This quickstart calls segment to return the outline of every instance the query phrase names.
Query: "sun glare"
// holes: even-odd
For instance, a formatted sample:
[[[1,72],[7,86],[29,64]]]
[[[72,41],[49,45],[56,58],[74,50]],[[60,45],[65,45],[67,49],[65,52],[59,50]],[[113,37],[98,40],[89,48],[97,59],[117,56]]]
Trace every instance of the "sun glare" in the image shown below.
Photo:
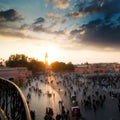
[[[44,54],[47,53],[48,55],[48,64],[50,65],[52,62],[57,61],[61,52],[60,53],[60,48],[55,45],[47,45],[41,48],[42,52],[44,52]]]

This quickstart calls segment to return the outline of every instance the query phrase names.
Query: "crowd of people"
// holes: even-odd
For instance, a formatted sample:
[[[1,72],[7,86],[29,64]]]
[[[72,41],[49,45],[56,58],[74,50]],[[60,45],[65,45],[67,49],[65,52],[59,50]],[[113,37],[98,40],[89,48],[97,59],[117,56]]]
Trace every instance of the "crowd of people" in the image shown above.
[[[85,108],[86,109],[90,109],[96,114],[97,109],[101,108],[101,110],[106,103],[106,99],[109,99],[109,97],[116,99],[118,108],[116,108],[119,112],[120,110],[120,75],[115,73],[109,74],[111,73],[102,74],[84,75],[76,74],[76,78],[75,75],[75,73],[61,73],[56,75],[57,77],[61,77],[62,81],[62,82],[59,83],[62,84],[65,89],[65,95],[67,95],[69,96],[74,93],[74,95],[76,95],[79,102],[79,105]],[[81,97],[80,95],[81,93]]]
[[[46,120],[54,120],[52,119],[61,120],[70,120],[71,116],[71,108],[64,104],[64,97],[69,102],[70,98],[70,96],[74,94],[77,98],[78,104],[80,108],[88,109],[92,111],[95,115],[99,108],[103,109],[105,104],[106,104],[107,99],[114,97],[117,101],[118,111],[120,111],[120,75],[112,74],[96,74],[92,75],[86,74],[79,74],[70,72],[60,73],[54,73],[52,72],[50,73],[42,75],[44,76],[44,79],[40,79],[42,78],[39,76],[33,79],[32,83],[35,79],[37,81],[39,80],[41,83],[49,85],[56,91],[57,91],[63,100],[63,104],[61,104],[61,108],[58,114],[54,114],[54,110],[52,108],[48,110],[46,105],[46,110],[44,118]],[[30,87],[29,88],[29,92],[27,98],[30,99],[31,99],[31,94],[30,96],[31,91],[33,91],[39,95],[37,96],[41,96],[41,94],[45,94],[43,90],[40,88],[39,87],[38,82],[37,83],[36,81],[34,86],[32,85],[31,84],[31,80],[29,80],[27,85],[32,86]],[[48,90],[47,92],[50,98],[52,95],[55,99],[55,93],[50,93]],[[79,118],[77,119],[79,120],[83,119],[87,116],[83,116]],[[49,111],[53,110],[52,111],[52,112]],[[60,91],[63,90],[62,92]],[[70,105],[71,106],[71,104],[69,103]]]

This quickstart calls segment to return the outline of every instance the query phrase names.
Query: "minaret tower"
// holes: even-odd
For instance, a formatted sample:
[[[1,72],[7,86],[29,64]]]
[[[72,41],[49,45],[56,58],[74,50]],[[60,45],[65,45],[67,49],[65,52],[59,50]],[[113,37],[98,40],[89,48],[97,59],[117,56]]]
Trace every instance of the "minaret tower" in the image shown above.
[[[48,66],[48,55],[46,51],[45,58],[45,65]]]

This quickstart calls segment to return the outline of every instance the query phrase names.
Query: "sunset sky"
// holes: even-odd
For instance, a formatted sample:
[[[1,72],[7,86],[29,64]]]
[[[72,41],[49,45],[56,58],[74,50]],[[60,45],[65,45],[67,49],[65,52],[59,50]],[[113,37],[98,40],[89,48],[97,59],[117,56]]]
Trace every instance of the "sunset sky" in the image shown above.
[[[0,58],[8,59],[10,55],[15,54],[24,54],[29,57],[33,57],[41,61],[44,61],[44,57],[46,52],[48,53],[48,57],[49,63],[56,61],[61,61],[67,63],[71,61],[74,64],[82,63],[86,62],[90,63],[107,62],[120,62],[120,0],[0,0]]]

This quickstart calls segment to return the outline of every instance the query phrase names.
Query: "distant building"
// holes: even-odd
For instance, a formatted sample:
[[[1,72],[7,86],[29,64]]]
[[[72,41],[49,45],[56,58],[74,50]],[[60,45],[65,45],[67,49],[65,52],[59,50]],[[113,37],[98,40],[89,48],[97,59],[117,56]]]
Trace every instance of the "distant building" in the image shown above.
[[[78,64],[80,65],[75,65],[74,70],[76,71],[74,72],[83,73],[88,73],[88,67],[90,67],[86,64]]]
[[[83,73],[90,73],[88,74],[97,73],[102,73],[115,72],[113,71],[118,72],[119,71],[120,73],[120,65],[119,64],[109,63],[99,63],[97,64],[82,64],[76,65],[74,69],[76,71],[74,72]]]
[[[120,64],[116,63],[112,66],[114,67],[114,71],[116,72],[120,72]]]
[[[25,67],[17,67],[13,68],[5,67],[0,67],[0,77],[6,78],[6,79],[19,81],[25,83],[26,83],[27,78],[32,76],[32,72],[30,71]]]

